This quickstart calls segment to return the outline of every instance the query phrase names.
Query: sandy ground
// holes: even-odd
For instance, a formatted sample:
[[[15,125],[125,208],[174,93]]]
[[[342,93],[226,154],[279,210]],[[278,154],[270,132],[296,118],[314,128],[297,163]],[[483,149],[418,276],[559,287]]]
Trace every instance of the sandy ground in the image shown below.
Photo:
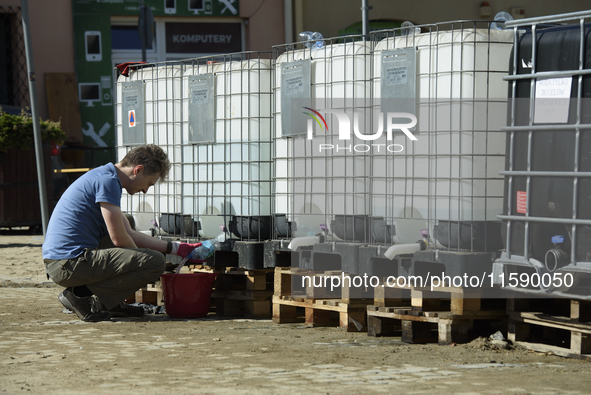
[[[524,349],[498,350],[480,338],[466,345],[449,346],[404,344],[397,338],[373,338],[364,333],[346,333],[336,328],[304,328],[303,324],[275,324],[269,320],[219,319],[215,315],[193,320],[174,320],[162,315],[97,323],[83,323],[75,315],[64,313],[57,296],[61,288],[47,281],[43,269],[40,236],[0,236],[0,394],[25,392],[49,394],[92,393],[140,393],[144,394],[235,393],[395,393],[414,394],[452,393],[469,394],[591,394],[591,363],[532,352]]]

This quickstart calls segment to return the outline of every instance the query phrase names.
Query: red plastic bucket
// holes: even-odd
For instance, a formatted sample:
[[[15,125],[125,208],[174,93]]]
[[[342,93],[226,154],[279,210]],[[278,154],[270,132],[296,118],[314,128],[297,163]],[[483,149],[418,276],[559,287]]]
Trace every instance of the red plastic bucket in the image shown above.
[[[210,305],[212,289],[216,274],[208,273],[194,273],[192,274],[161,274],[161,281],[164,297],[166,313],[169,317],[178,318],[188,318],[203,317],[207,315],[210,309]]]

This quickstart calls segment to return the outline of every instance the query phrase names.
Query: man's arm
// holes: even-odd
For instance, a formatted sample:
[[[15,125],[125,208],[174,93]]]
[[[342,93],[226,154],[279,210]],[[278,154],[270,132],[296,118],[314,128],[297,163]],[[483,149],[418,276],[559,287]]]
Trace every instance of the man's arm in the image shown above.
[[[122,215],[126,230],[128,234],[133,240],[138,247],[142,248],[146,248],[154,250],[165,253],[167,249],[167,242],[163,240],[153,237],[147,235],[137,231],[133,230],[127,218],[122,214]]]
[[[101,203],[101,211],[105,220],[111,239],[116,247],[139,248],[147,248],[161,252],[166,253],[168,244],[167,241],[152,237],[131,229],[129,222],[117,206],[107,203]],[[174,255],[178,255],[184,258],[195,248],[201,245],[201,243],[192,244],[177,242],[173,242],[170,253]]]
[[[136,244],[126,229],[126,225],[129,226],[129,223],[123,215],[119,207],[109,203],[104,202],[100,202],[101,212],[105,221],[109,235],[113,244],[117,247],[138,248]]]

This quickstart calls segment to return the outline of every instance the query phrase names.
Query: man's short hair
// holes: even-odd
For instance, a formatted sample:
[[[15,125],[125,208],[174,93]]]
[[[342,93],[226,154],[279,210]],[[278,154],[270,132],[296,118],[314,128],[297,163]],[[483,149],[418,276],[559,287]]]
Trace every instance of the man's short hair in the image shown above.
[[[152,144],[147,145],[137,146],[130,150],[120,162],[121,166],[126,167],[134,167],[138,165],[143,165],[148,175],[156,173],[160,173],[159,181],[166,181],[171,165],[165,152],[159,146]]]

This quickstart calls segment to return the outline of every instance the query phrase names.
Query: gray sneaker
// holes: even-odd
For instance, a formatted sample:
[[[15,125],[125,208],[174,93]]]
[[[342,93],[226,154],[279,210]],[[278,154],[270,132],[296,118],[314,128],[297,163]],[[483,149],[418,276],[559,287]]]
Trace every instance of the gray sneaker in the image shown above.
[[[95,322],[109,320],[111,316],[107,313],[102,311],[95,313],[92,312],[91,307],[91,297],[77,297],[73,292],[71,288],[67,288],[59,294],[58,298],[64,307],[74,312],[82,321],[89,322]]]

